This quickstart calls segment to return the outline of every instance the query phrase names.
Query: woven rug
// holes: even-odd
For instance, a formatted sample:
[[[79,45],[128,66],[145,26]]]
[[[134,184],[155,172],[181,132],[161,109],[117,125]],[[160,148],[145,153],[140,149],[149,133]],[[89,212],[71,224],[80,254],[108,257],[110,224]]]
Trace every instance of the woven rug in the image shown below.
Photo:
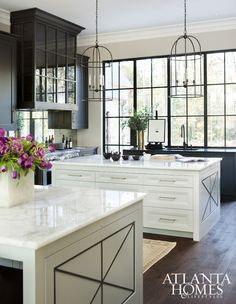
[[[143,239],[143,273],[147,271],[149,268],[166,255],[176,246],[176,242],[171,242],[156,240],[147,239]]]

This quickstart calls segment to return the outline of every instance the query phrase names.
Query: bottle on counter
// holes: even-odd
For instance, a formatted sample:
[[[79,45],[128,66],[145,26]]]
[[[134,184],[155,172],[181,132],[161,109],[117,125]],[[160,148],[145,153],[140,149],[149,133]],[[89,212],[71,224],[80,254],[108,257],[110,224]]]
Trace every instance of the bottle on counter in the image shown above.
[[[73,145],[72,143],[72,139],[70,137],[69,142],[69,149],[72,149]]]
[[[51,144],[51,138],[49,134],[48,144]]]
[[[54,141],[54,136],[52,134],[51,138],[51,142],[53,145]]]
[[[62,138],[62,143],[65,144],[65,135],[63,133]]]
[[[69,144],[68,137],[66,137],[65,146],[66,149],[69,149]]]
[[[46,136],[45,141],[45,146],[47,149],[48,145],[48,140]]]

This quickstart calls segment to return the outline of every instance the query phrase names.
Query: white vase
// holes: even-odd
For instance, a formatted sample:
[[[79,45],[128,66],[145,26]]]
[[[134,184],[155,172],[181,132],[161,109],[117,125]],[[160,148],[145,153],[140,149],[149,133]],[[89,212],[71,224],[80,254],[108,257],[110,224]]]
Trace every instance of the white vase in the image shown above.
[[[9,207],[32,201],[32,200],[34,196],[34,173],[31,169],[30,171],[26,176],[22,175],[19,179],[13,179],[11,175],[11,172],[0,173],[0,207]]]

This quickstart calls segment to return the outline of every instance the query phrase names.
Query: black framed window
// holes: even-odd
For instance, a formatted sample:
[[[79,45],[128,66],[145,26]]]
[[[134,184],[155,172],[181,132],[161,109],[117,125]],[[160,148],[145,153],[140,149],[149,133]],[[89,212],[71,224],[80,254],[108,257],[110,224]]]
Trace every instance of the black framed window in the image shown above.
[[[104,145],[103,149],[107,151],[120,151],[126,148],[131,148],[134,144],[129,128],[123,128],[123,121],[128,119],[132,115],[133,111],[142,109],[146,106],[150,108],[154,117],[157,110],[160,118],[166,119],[166,140],[165,145],[172,146],[182,146],[183,140],[180,136],[180,128],[183,123],[186,128],[187,144],[197,147],[232,147],[236,146],[236,50],[223,50],[225,51],[204,52],[204,91],[205,93],[203,98],[170,98],[169,93],[170,81],[169,77],[170,71],[168,56],[127,59],[114,61],[113,79],[114,79],[113,101],[104,102],[104,123],[103,125]],[[105,94],[112,94],[108,84],[105,84]]]

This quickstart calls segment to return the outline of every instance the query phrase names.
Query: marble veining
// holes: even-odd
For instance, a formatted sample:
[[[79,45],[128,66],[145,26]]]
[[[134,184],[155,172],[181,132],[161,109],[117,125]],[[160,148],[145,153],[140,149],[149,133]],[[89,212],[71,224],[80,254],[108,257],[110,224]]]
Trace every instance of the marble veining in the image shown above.
[[[26,248],[37,249],[50,243],[64,236],[99,220],[140,200],[145,196],[141,193],[92,189],[74,188],[70,188],[48,187],[48,189],[35,189],[35,197],[32,202],[9,208],[0,208],[0,244],[17,246]]]
[[[141,168],[146,169],[163,169],[195,171],[200,171],[207,168],[212,165],[221,160],[220,158],[204,158],[204,161],[192,162],[187,163],[183,163],[176,161],[150,160],[146,160],[142,159],[137,161],[133,160],[130,156],[130,160],[126,161],[122,159],[118,160],[120,161],[105,160],[102,155],[94,155],[90,156],[86,156],[62,161],[55,162],[56,165],[65,164],[83,166],[83,165],[90,166],[99,166],[108,167],[115,168],[113,167],[132,168],[137,169]]]

